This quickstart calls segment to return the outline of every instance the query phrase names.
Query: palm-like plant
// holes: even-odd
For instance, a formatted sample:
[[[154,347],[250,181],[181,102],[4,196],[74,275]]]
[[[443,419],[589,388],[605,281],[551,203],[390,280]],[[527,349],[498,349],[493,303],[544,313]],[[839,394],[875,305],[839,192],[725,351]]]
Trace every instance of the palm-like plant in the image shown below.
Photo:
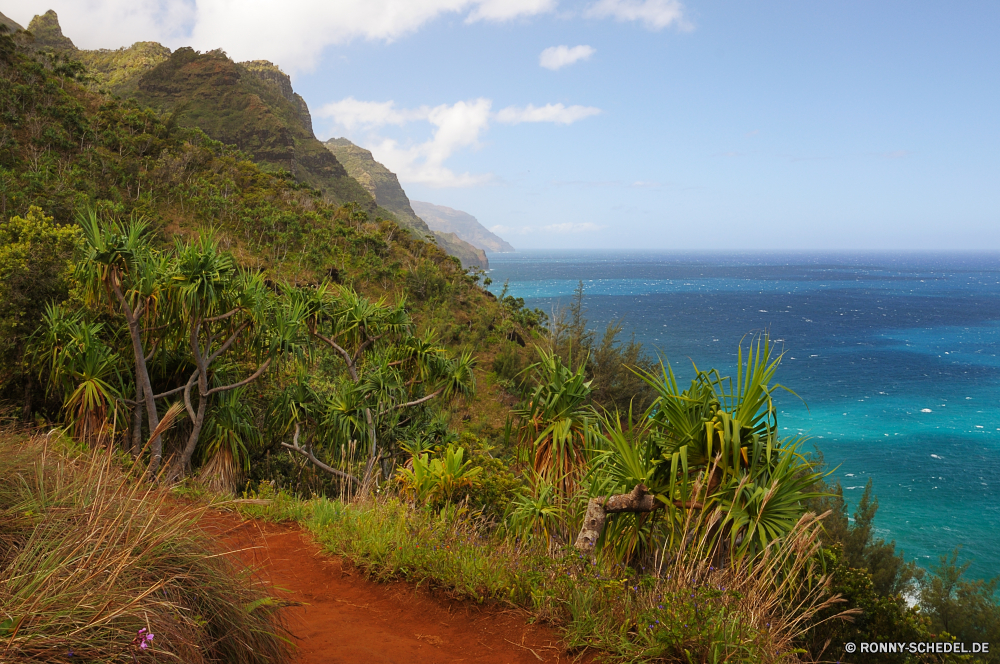
[[[120,357],[103,342],[99,336],[104,324],[86,322],[79,313],[71,313],[56,305],[47,305],[40,330],[34,345],[36,349],[35,362],[41,370],[43,381],[47,375],[48,388],[62,393],[63,409],[76,439],[85,443],[100,444],[106,441],[109,426],[114,421],[121,392]]]
[[[565,496],[572,495],[587,463],[587,454],[593,435],[596,412],[589,402],[591,383],[585,377],[585,361],[574,371],[566,366],[557,354],[538,348],[540,360],[526,369],[533,377],[536,387],[524,403],[515,410],[521,421],[519,434],[520,442],[532,451],[534,471],[555,486]]]
[[[473,369],[475,362],[470,351],[452,359],[437,342],[432,332],[418,338],[411,334],[411,324],[403,301],[391,305],[383,299],[373,301],[350,289],[325,282],[316,288],[292,290],[293,299],[301,309],[304,322],[311,336],[331,349],[343,361],[350,383],[344,382],[327,404],[323,427],[333,436],[329,442],[340,445],[352,440],[365,440],[368,456],[364,476],[365,485],[371,481],[374,467],[381,456],[379,441],[381,436],[398,427],[402,414],[438,398],[448,399],[472,394],[475,385]],[[304,455],[308,450],[297,450]]]
[[[297,339],[304,310],[298,302],[283,307],[276,303],[260,274],[238,270],[231,255],[219,249],[218,243],[210,233],[205,233],[196,241],[176,246],[177,259],[171,279],[170,298],[174,316],[182,322],[195,368],[183,389],[185,407],[192,422],[192,429],[179,461],[177,472],[187,471],[198,444],[211,396],[245,386],[260,377],[276,359],[299,351]],[[210,385],[215,363],[235,348],[255,367],[247,378],[226,384]],[[196,386],[197,403],[191,398]]]
[[[559,535],[565,522],[566,510],[555,486],[539,475],[535,475],[529,491],[520,492],[513,499],[505,512],[505,523],[508,530],[525,540],[542,539],[547,545],[551,545],[555,537]]]
[[[240,484],[244,470],[249,464],[249,451],[261,441],[260,432],[254,423],[251,407],[247,401],[245,388],[239,388],[221,393],[206,419],[200,447],[202,460],[201,473],[209,487],[217,491],[231,491]]]
[[[130,337],[135,368],[136,409],[145,404],[149,430],[154,432],[160,422],[147,367],[146,347],[148,340],[149,321],[154,319],[163,285],[164,259],[149,245],[149,224],[140,217],[133,217],[126,221],[113,220],[101,220],[92,209],[79,214],[77,219],[83,230],[85,239],[85,258],[77,265],[77,278],[83,286],[86,299],[92,303],[106,303],[112,310],[119,308],[125,320]],[[151,456],[150,471],[156,473],[162,457],[162,439],[157,434],[151,442]],[[138,427],[133,423],[133,439],[138,440]]]
[[[782,356],[773,356],[769,339],[765,336],[738,353],[737,379],[724,378],[716,371],[698,371],[689,388],[681,390],[669,365],[661,368],[660,376],[640,371],[640,376],[657,391],[657,398],[635,426],[623,428],[620,418],[604,417],[600,452],[594,461],[592,496],[607,492],[623,494],[642,484],[663,510],[668,546],[679,546],[692,526],[711,528],[713,536],[733,555],[754,555],[792,529],[802,515],[818,479],[823,477],[799,451],[800,438],[779,438],[776,411],[771,394],[781,385],[771,385]],[[636,521],[635,515],[612,515],[604,542],[624,538],[630,542],[619,553],[636,554],[643,546],[635,529],[626,534],[616,522]],[[690,511],[698,510],[702,515],[692,521]],[[716,512],[716,518],[704,517]]]

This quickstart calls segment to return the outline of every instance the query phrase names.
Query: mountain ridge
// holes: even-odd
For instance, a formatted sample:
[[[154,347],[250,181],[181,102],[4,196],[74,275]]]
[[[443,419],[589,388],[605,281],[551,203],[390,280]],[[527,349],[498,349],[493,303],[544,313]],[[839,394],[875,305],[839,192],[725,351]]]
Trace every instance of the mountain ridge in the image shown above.
[[[422,229],[425,235],[433,237],[437,244],[450,254],[459,258],[465,268],[477,267],[481,269],[489,269],[488,258],[482,248],[477,246],[451,231],[432,228],[419,216],[415,213],[396,175],[375,159],[372,153],[344,138],[332,138],[323,143],[346,168],[349,174],[365,187],[379,205],[393,212],[400,220]]]
[[[512,245],[486,228],[473,216],[465,212],[444,206],[420,201],[411,201],[412,206],[418,216],[425,221],[430,228],[436,232],[453,233],[465,241],[484,250],[497,253],[504,253],[517,251]]]
[[[173,51],[155,42],[138,42],[127,48],[88,50],[80,49],[63,33],[56,13],[50,10],[33,18],[27,29],[32,33],[31,48],[36,51],[49,49],[84,63],[99,89],[170,114],[173,122],[181,126],[197,127],[214,139],[237,147],[267,169],[288,171],[299,181],[319,190],[335,204],[355,203],[370,216],[391,219],[420,238],[433,233],[414,215],[399,215],[377,204],[373,195],[350,175],[334,154],[315,138],[307,103],[292,88],[290,77],[270,61],[258,60],[237,63],[220,50],[201,53],[185,46]]]

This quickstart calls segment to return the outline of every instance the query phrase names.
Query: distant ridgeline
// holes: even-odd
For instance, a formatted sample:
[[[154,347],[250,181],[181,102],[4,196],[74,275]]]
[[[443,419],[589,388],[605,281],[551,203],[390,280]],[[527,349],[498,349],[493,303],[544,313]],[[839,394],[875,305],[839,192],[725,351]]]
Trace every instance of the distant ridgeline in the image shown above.
[[[423,229],[424,233],[433,235],[438,245],[461,260],[464,267],[476,266],[485,269],[490,267],[484,250],[495,251],[493,244],[477,241],[479,236],[474,237],[466,234],[457,228],[443,226],[437,223],[437,217],[429,217],[416,213],[400,184],[396,175],[374,159],[372,153],[354,144],[345,138],[333,138],[326,142],[326,146],[346,168],[348,173],[362,185],[380,206],[391,211],[400,222],[408,227]],[[495,238],[489,231],[480,226],[482,232]],[[464,215],[478,225],[473,217]]]
[[[395,175],[373,159],[371,153],[342,139],[343,145],[323,144],[314,136],[311,117],[305,100],[292,89],[290,78],[271,62],[260,60],[236,63],[220,50],[201,53],[187,47],[172,51],[156,42],[138,42],[129,48],[89,50],[78,49],[62,31],[55,11],[36,16],[26,28],[32,33],[35,50],[50,50],[83,63],[99,88],[123,98],[134,98],[138,103],[173,114],[173,121],[180,126],[199,128],[212,139],[237,147],[265,168],[289,171],[296,180],[321,191],[333,204],[355,203],[372,217],[392,219],[421,239],[430,236],[446,251],[461,260],[463,267],[489,268],[485,253],[454,233],[434,232],[414,213]],[[17,30],[21,27],[0,14],[0,21]]]
[[[500,253],[514,252],[515,248],[507,242],[486,228],[473,216],[465,212],[447,207],[426,202],[416,201],[411,201],[413,208],[422,219],[435,231],[455,234],[462,239],[489,252]]]

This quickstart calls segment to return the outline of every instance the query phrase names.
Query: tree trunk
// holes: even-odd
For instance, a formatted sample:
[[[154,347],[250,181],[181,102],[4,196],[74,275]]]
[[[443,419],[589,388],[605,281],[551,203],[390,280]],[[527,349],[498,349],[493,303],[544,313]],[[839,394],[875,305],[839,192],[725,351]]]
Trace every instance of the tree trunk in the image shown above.
[[[143,391],[140,383],[136,380],[136,389],[135,404],[133,407],[131,427],[131,439],[130,452],[133,458],[137,457],[142,447],[142,417]]]
[[[138,313],[133,312],[122,292],[120,286],[117,282],[113,282],[113,288],[125,316],[132,344],[135,361],[136,382],[142,389],[146,408],[149,430],[155,432],[159,423],[159,419],[154,397],[154,393],[151,386],[143,348],[139,323],[141,315],[141,304]],[[150,443],[151,453],[151,459],[149,469],[150,474],[155,476],[159,468],[162,458],[162,437],[158,433]]]
[[[187,472],[191,464],[191,460],[195,451],[203,424],[209,397],[209,390],[207,376],[207,362],[211,347],[211,334],[203,356],[200,348],[199,335],[202,321],[198,320],[192,326],[190,338],[191,349],[197,368],[197,383],[199,395],[199,400],[197,412],[193,411],[190,398],[191,387],[190,380],[184,391],[185,406],[192,421],[192,429],[178,464],[177,472],[179,476]]]
[[[363,489],[367,490],[370,486],[372,472],[375,464],[377,448],[375,428],[370,408],[365,408],[366,419],[369,431],[369,435],[370,443],[369,456],[364,474]]]

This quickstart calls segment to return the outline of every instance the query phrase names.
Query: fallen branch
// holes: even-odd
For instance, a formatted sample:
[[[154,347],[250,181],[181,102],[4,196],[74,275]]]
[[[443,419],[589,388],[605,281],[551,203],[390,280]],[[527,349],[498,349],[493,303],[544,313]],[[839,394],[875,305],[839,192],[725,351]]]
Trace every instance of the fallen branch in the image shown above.
[[[640,482],[630,493],[614,495],[607,497],[603,496],[592,498],[588,501],[587,509],[581,530],[575,543],[575,547],[581,550],[588,551],[593,550],[605,525],[607,514],[628,512],[635,513],[647,513],[664,508],[666,504],[648,491],[646,486]],[[701,509],[703,504],[692,501],[673,501],[673,505],[686,509]]]
[[[297,444],[300,432],[300,425],[296,423],[292,444],[285,443],[281,443],[283,447],[294,451],[304,456],[312,462],[317,467],[329,473],[342,478],[350,480],[360,485],[362,480],[350,474],[334,468],[322,462],[315,457],[311,450],[306,447],[301,447]]]

